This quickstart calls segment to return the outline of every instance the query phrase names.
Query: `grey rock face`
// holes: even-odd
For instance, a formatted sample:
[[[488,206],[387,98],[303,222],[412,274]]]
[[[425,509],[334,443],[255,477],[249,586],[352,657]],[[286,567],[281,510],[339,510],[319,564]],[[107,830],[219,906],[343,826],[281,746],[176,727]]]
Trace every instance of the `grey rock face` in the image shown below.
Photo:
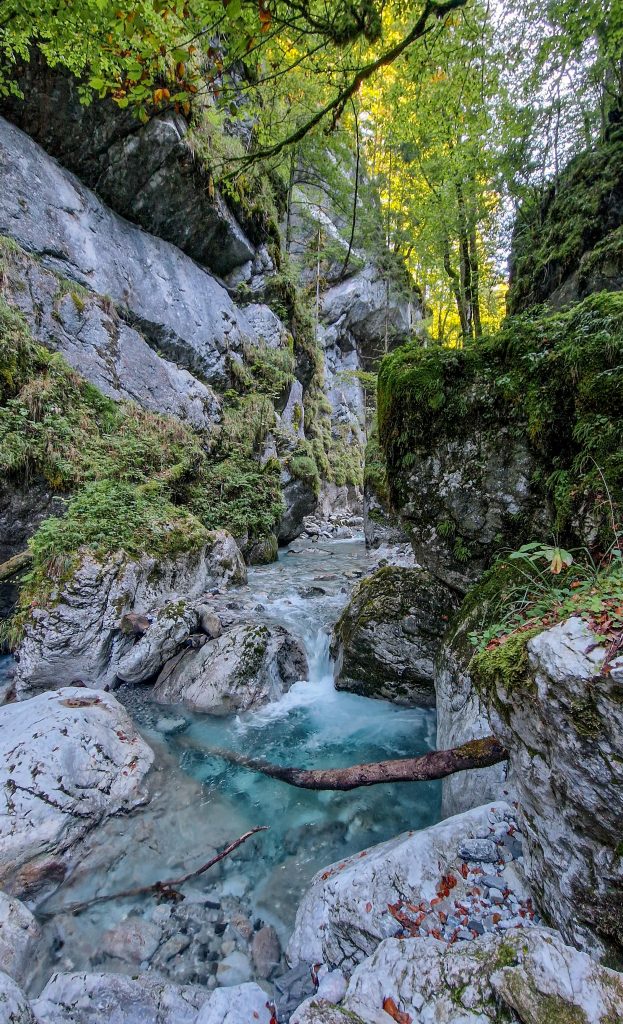
[[[396,545],[408,542],[408,537],[402,525],[398,516],[389,511],[382,497],[367,480],[364,485],[363,502],[364,533],[367,546],[371,548],[376,548],[383,545]]]
[[[198,1011],[206,1001],[206,990],[195,986],[179,986],[160,981],[144,973],[135,978],[114,974],[59,973],[55,974],[32,1005],[38,1020],[43,1024],[102,1024],[102,1020],[126,1024],[144,1024],[148,1021],[156,1021],[160,1024],[195,1024]]]
[[[287,433],[298,439],[305,438],[304,412],[303,401],[303,389],[300,381],[296,380],[292,384],[285,407],[280,417],[280,424]]]
[[[28,908],[18,900],[0,892],[0,970],[20,984],[27,983],[36,953],[36,948],[41,936],[41,928]]]
[[[107,396],[115,400],[129,399],[148,410],[176,416],[199,429],[208,429],[219,419],[220,402],[212,389],[199,381],[190,373],[158,355],[147,343],[141,334],[118,316],[109,300],[72,287],[70,282],[43,268],[40,263],[23,253],[11,253],[5,261],[4,297],[25,315],[35,339],[47,347],[60,353],[69,364]]]
[[[621,701],[621,658],[606,674],[601,672],[606,652],[580,618],[572,618],[532,638],[527,645],[533,683],[527,692],[507,690],[502,680],[497,681],[496,710],[491,712],[495,732],[510,750],[509,779],[518,798],[526,837],[526,871],[539,901],[566,939],[589,951],[614,949],[619,957],[623,948],[621,897],[623,890],[623,865],[621,859],[621,795],[623,784],[623,705]]]
[[[34,610],[17,653],[16,683],[18,695],[23,698],[36,691],[57,685],[59,679],[69,682],[78,681],[97,687],[113,686],[118,676],[136,683],[152,676],[175,651],[194,627],[196,617],[187,604],[212,586],[246,581],[246,569],[233,538],[223,531],[212,534],[209,544],[202,549],[180,555],[174,560],[146,556],[131,562],[121,553],[113,554],[103,564],[88,553],[83,556],[76,570],[49,607]],[[121,620],[128,612],[137,612],[148,617],[150,627],[138,638],[121,628]]]
[[[101,295],[109,295],[125,317],[137,325],[151,345],[191,372],[196,372],[211,383],[227,383],[227,353],[240,350],[244,342],[258,342],[253,329],[217,281],[174,246],[131,225],[112,212],[71,174],[61,169],[34,141],[0,118],[0,233],[12,237],[25,249],[40,257],[43,268],[51,269]]]
[[[433,683],[434,660],[455,605],[454,599],[446,587],[424,570],[388,566],[377,571],[360,582],[353,592],[351,600],[335,627],[332,648],[335,659],[335,687],[368,696],[381,697],[402,704],[430,705],[435,703]]]
[[[466,590],[482,573],[490,561],[491,551],[498,537],[512,518],[520,514],[534,516],[534,536],[539,536],[540,518],[529,486],[534,467],[533,458],[521,441],[501,429],[494,431],[475,430],[470,436],[442,441],[432,452],[414,450],[412,467],[407,478],[401,484],[404,496],[400,514],[413,546],[416,560],[441,579],[460,590]],[[463,549],[457,552],[455,530],[463,539]],[[438,527],[441,522],[446,526],[442,532]]]
[[[408,297],[399,292],[395,285],[391,288],[389,309],[387,299],[387,282],[377,268],[370,264],[362,270],[330,288],[323,294],[321,312],[324,323],[338,325],[342,338],[349,332],[356,338],[362,355],[368,358],[378,358],[384,353],[384,340],[387,327],[390,343],[395,343],[398,338],[405,338],[410,332],[418,315]]]
[[[318,498],[312,486],[304,480],[292,478],[287,474],[283,490],[283,498],[286,506],[286,510],[278,527],[277,535],[279,544],[285,544],[297,538],[303,532],[305,517],[312,514],[316,509],[318,502]]]
[[[127,810],[142,800],[141,783],[153,760],[152,751],[142,739],[122,706],[109,694],[78,688],[64,688],[6,706],[0,717],[0,756],[3,802],[0,824],[0,883],[16,894],[35,891],[52,877],[58,882],[64,874],[66,854],[98,823],[121,809]]]
[[[436,659],[434,676],[437,714],[437,749],[447,749],[491,734],[492,730],[488,715],[469,672],[469,664],[474,652],[467,634],[478,625],[481,609],[475,608],[470,615],[459,611],[442,643]],[[507,766],[503,763],[486,768],[457,773],[442,781],[442,816],[447,817],[497,798],[503,789]]]
[[[122,111],[110,101],[95,100],[87,107],[79,102],[76,80],[62,70],[49,68],[43,59],[33,54],[30,61],[18,69],[23,93],[23,99],[2,98],[0,111],[40,143],[44,149],[96,191],[111,208],[151,232],[173,243],[197,261],[222,275],[253,257],[255,249],[217,191],[210,187],[209,176],[188,140],[188,126],[183,116],[167,113],[154,117],[143,127],[130,111]]]
[[[217,715],[224,715],[257,707],[281,696],[295,681],[307,678],[308,668],[303,647],[281,626],[239,625],[197,650],[186,650],[172,662],[165,666],[153,689],[153,698],[160,703],[182,703],[195,710]]]

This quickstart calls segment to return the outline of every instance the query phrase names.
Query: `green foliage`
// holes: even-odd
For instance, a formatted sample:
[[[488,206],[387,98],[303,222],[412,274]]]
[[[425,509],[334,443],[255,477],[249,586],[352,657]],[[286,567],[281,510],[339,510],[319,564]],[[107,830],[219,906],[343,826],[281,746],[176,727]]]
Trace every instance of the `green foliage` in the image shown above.
[[[534,454],[537,466],[532,483],[536,498],[552,507],[552,526],[562,542],[577,542],[577,517],[592,515],[599,525],[601,543],[606,549],[611,541],[613,512],[623,503],[623,454],[620,443],[623,414],[623,293],[594,294],[565,313],[555,313],[539,308],[507,321],[498,333],[464,349],[423,348],[413,343],[395,351],[382,362],[379,375],[378,408],[380,438],[386,458],[393,501],[400,507],[403,503],[402,486],[413,452],[428,452],[445,439],[468,437],[476,430],[496,434],[502,424],[512,428]],[[511,540],[521,539],[520,524],[513,523],[508,538],[500,537],[498,551]]]
[[[365,451],[364,474],[364,484],[372,490],[384,507],[389,507],[389,497],[386,466],[382,450],[379,443],[378,426],[375,421],[369,433]]]

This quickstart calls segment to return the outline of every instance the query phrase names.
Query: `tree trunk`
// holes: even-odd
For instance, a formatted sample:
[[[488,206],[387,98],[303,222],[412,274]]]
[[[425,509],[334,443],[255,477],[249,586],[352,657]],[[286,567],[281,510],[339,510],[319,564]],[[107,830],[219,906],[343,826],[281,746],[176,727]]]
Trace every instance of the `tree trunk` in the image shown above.
[[[471,292],[474,334],[476,340],[482,336],[482,329],[479,288],[479,261],[477,247],[477,238],[475,226],[470,233],[470,238],[469,255],[471,278]]]
[[[444,243],[444,268],[450,280],[451,288],[455,298],[460,322],[461,333],[463,337],[467,337],[467,322],[465,314],[465,310],[458,275],[452,266],[451,261],[449,241],[445,238]]]
[[[279,780],[295,787],[316,790],[335,790],[346,791],[361,787],[383,783],[428,781],[440,779],[461,771],[487,767],[508,759],[508,752],[493,735],[480,739],[470,741],[458,747],[432,752],[416,757],[361,764],[341,769],[320,769],[310,770],[294,767],[277,765],[218,748],[205,749],[205,755],[219,758]]]

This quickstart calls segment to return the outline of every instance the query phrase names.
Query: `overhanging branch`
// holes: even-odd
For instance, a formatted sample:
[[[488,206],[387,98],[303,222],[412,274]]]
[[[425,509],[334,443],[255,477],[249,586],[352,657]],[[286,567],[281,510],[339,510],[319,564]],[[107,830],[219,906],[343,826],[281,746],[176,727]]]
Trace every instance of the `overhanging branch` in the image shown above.
[[[240,168],[224,176],[222,180],[227,180],[233,177],[256,160],[267,159],[277,156],[286,148],[299,142],[330,113],[334,111],[334,122],[338,119],[347,102],[358,91],[362,84],[382,68],[388,66],[401,56],[411,45],[431,30],[427,23],[432,16],[441,19],[452,11],[464,6],[467,0],[444,0],[440,2],[433,0],[427,0],[422,13],[409,33],[398,43],[375,60],[366,65],[354,76],[349,85],[342,90],[326,105],[290,135],[273,145],[238,158]]]

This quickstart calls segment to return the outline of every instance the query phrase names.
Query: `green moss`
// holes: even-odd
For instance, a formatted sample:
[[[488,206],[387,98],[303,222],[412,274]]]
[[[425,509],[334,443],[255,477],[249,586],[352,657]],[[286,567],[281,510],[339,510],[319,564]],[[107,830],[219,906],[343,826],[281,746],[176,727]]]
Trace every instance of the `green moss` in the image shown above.
[[[594,150],[579,155],[553,184],[540,203],[524,204],[514,240],[514,263],[507,305],[511,312],[521,311],[543,301],[579,267],[582,256],[595,248],[616,225],[615,217],[620,217],[620,198],[623,187],[623,139],[613,139]]]
[[[501,426],[511,429],[533,455],[536,467],[532,481],[533,505],[551,509],[551,524],[564,544],[577,543],[577,515],[592,506],[601,525],[600,540],[607,548],[612,540],[609,514],[603,489],[606,484],[616,505],[623,501],[623,450],[619,444],[623,423],[623,293],[602,293],[591,296],[563,314],[539,309],[507,321],[497,334],[463,349],[423,348],[413,342],[384,358],[379,373],[378,398],[379,434],[386,461],[391,502],[400,509],[409,501],[408,478],[411,465],[445,443],[488,434],[492,450]],[[489,553],[530,539],[530,515],[522,522],[511,516]],[[468,546],[457,524],[456,537],[463,547]]]
[[[385,508],[389,508],[390,501],[388,487],[386,466],[378,435],[378,424],[375,420],[369,432],[365,452],[364,475],[364,485],[370,489]]]

